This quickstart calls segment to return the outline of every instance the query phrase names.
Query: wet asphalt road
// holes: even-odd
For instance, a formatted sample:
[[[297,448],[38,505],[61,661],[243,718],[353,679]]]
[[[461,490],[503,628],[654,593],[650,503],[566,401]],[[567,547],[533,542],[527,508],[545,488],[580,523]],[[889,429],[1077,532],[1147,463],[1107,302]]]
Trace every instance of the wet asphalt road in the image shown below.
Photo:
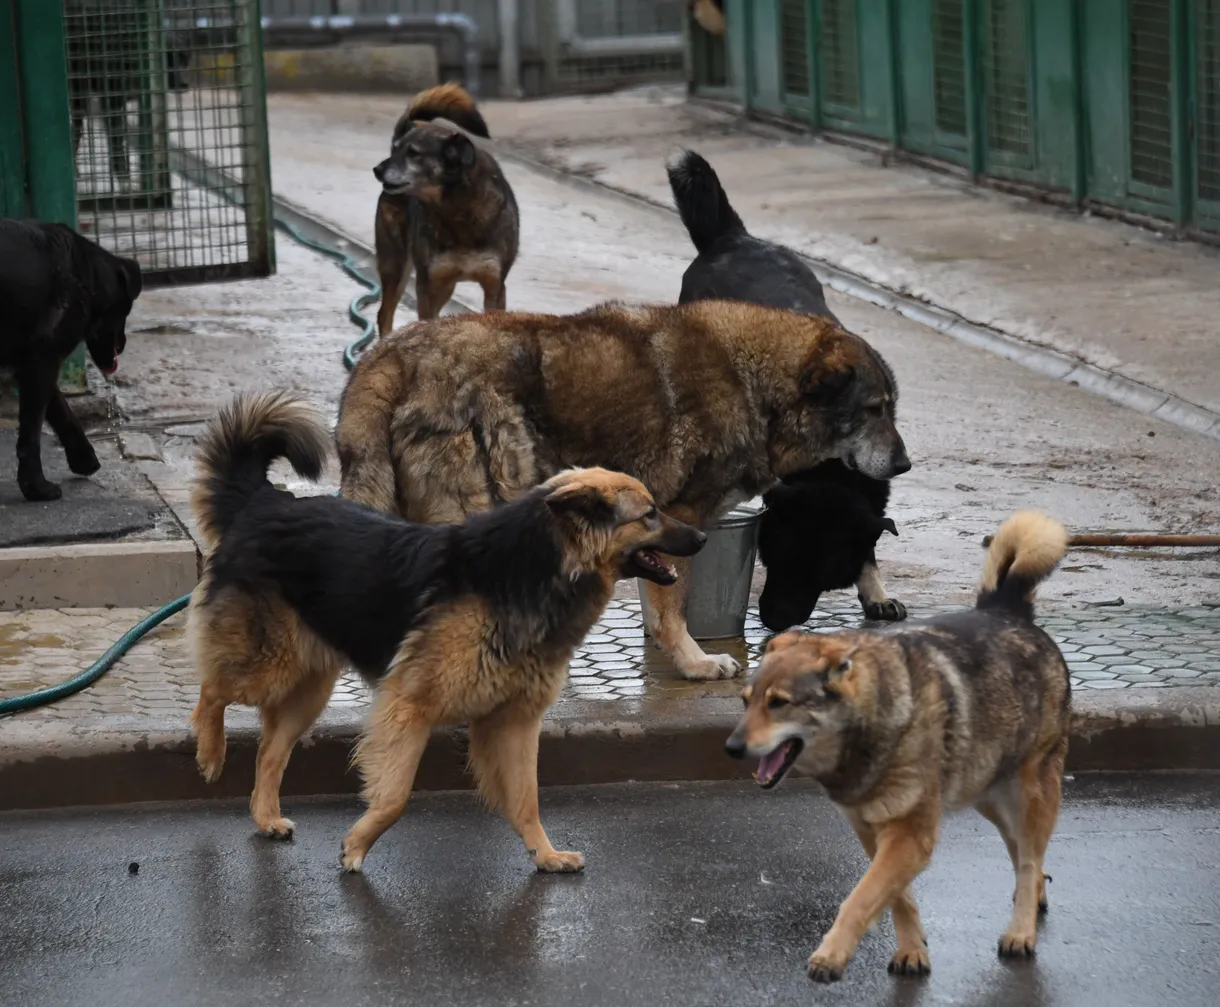
[[[247,1005],[700,1004],[1063,1005],[1067,1007],[1217,1003],[1220,924],[1220,779],[1203,775],[1079,777],[1067,784],[1065,810],[1046,865],[1054,880],[1036,962],[1009,965],[995,958],[995,941],[1007,922],[1011,881],[1004,849],[989,825],[970,812],[950,819],[932,865],[916,887],[931,945],[933,974],[923,981],[891,979],[884,971],[894,940],[888,920],[864,940],[842,983],[818,988],[805,979],[804,961],[863,867],[863,857],[844,823],[812,786],[792,781],[769,795],[743,784],[624,785],[545,792],[543,817],[556,844],[585,850],[590,864],[583,876],[536,876],[508,826],[463,794],[424,795],[373,851],[363,876],[343,876],[336,868],[337,845],[357,809],[349,800],[293,805],[299,839],[279,846],[254,837],[243,807],[214,803],[158,809],[0,816],[0,1001],[7,1005]]]

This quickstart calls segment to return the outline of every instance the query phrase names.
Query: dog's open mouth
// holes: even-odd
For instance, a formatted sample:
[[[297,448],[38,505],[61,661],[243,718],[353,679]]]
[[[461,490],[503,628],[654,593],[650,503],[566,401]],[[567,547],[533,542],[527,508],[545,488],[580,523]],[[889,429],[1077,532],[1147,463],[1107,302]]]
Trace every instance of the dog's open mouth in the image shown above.
[[[116,355],[113,359],[111,364],[107,367],[102,367],[101,370],[102,374],[107,377],[111,376],[118,370],[119,364],[118,358]]]
[[[676,582],[677,578],[676,570],[670,565],[665,563],[657,551],[650,549],[638,549],[630,555],[628,563],[628,574],[643,578],[662,585],[670,585]]]
[[[799,756],[803,748],[803,742],[797,738],[790,738],[760,759],[755,778],[760,786],[765,789],[771,789],[780,782]]]

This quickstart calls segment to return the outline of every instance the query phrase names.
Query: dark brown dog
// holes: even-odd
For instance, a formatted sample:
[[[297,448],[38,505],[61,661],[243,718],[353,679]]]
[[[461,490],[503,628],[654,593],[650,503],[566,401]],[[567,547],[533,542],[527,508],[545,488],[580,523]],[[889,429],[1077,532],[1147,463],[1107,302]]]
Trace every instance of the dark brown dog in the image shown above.
[[[744,696],[747,710],[726,745],[729,755],[759,758],[758,783],[773,788],[793,766],[815,777],[845,814],[872,863],[843,904],[834,923],[808,961],[810,977],[822,983],[839,979],[863,935],[889,907],[899,942],[888,971],[902,975],[925,975],[930,969],[927,940],[910,886],[930,861],[944,811],[971,804],[998,829],[1008,850],[1015,875],[1014,912],[997,948],[1002,957],[1029,957],[1035,953],[1037,914],[1047,906],[1043,859],[1057,818],[1070,724],[1070,684],[1067,666],[1053,639],[1034,624],[1033,592],[1064,555],[1067,539],[1063,526],[1036,511],[1016,514],[1002,525],[989,548],[975,609],[885,631],[823,634],[787,633],[772,639]]]
[[[519,213],[513,193],[493,155],[480,148],[461,130],[489,139],[487,127],[473,100],[460,86],[449,83],[418,94],[394,128],[390,156],[372,170],[382,185],[375,222],[375,238],[382,297],[377,319],[380,337],[393,330],[394,313],[414,269],[419,319],[435,318],[451,297],[458,281],[477,281],[484,291],[484,312],[506,309],[506,280],[519,248]],[[457,129],[435,119],[446,119],[462,128]]]
[[[690,556],[701,548],[705,535],[659,513],[649,491],[636,479],[600,468],[564,471],[505,506],[446,527],[412,525],[329,495],[299,498],[274,488],[265,477],[271,460],[285,456],[303,477],[318,478],[329,438],[322,420],[286,394],[237,398],[203,439],[192,504],[210,548],[203,579],[191,599],[190,626],[202,683],[192,722],[198,735],[197,762],[209,782],[220,776],[225,756],[224,711],[232,703],[258,706],[263,726],[250,811],[261,832],[275,838],[291,837],[295,825],[280,814],[279,787],[290,753],[325,705],[341,667],[352,663],[376,689],[370,725],[355,754],[370,806],[343,843],[344,868],[358,871],[370,847],[405,809],[418,763],[434,725],[469,722],[471,763],[483,798],[510,818],[540,871],[571,871],[583,867],[582,854],[554,850],[539,822],[536,765],[541,719],[564,685],[571,656],[611,598],[616,580],[633,576],[673,584],[677,574],[658,554]]]
[[[732,505],[770,488],[778,479],[832,457],[875,478],[888,478],[910,466],[893,418],[894,381],[882,358],[866,343],[829,320],[737,302],[702,301],[678,307],[606,305],[570,317],[514,313],[462,316],[417,323],[375,346],[358,364],[343,395],[337,432],[344,496],[413,521],[448,523],[517,497],[563,468],[596,464],[626,472],[649,486],[663,510],[679,520],[703,528]],[[707,655],[690,636],[684,621],[686,577],[676,587],[648,593],[657,622],[650,630],[687,678],[708,679],[732,676],[738,665],[729,655]]]

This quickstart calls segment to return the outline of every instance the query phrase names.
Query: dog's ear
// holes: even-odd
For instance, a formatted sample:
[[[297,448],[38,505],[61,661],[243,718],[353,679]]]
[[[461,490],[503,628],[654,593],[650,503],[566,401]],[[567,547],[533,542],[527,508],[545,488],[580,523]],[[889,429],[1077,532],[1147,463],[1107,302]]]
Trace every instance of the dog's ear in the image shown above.
[[[798,387],[801,395],[817,400],[832,400],[846,390],[856,376],[855,368],[851,363],[850,339],[844,331],[836,327],[831,327],[819,337],[815,346],[804,361],[798,380]]]
[[[826,672],[826,688],[828,692],[843,698],[850,698],[855,695],[856,687],[856,677],[853,657],[857,648],[853,647],[833,659]]]
[[[804,638],[805,634],[795,631],[785,632],[773,637],[768,642],[764,650],[764,654],[769,654],[778,652],[786,649],[798,643]]]
[[[887,531],[896,537],[899,537],[899,533],[895,523],[891,517],[884,517],[879,522],[881,531]]]
[[[445,141],[442,156],[447,167],[453,169],[468,169],[474,165],[477,157],[477,151],[472,141],[464,133],[456,133]]]
[[[137,262],[129,259],[120,259],[117,273],[119,286],[126,298],[133,302],[140,294],[142,290],[142,272]]]
[[[593,526],[614,526],[616,522],[616,510],[613,502],[609,500],[598,487],[579,482],[569,482],[553,490],[544,498],[547,505],[556,515],[578,518]]]

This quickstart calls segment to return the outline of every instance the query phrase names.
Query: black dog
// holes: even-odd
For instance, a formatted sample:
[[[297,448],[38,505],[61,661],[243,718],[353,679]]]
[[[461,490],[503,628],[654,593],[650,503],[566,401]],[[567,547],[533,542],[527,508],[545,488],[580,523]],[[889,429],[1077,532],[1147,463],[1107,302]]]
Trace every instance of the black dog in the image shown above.
[[[126,344],[125,321],[143,285],[138,263],[113,255],[61,223],[0,219],[0,366],[13,368],[19,393],[18,485],[26,500],[52,500],[61,497],[61,488],[44,478],[40,447],[42,423],[45,417],[62,443],[71,472],[88,476],[99,469],[97,456],[57,384],[61,364],[83,339],[95,364],[107,375],[113,373]]]
[[[841,461],[832,460],[790,477],[763,497],[767,506],[760,521],[760,559],[768,572],[759,615],[766,628],[778,632],[807,620],[822,592],[856,585],[865,617],[871,619],[904,620],[906,607],[887,596],[875,559],[875,543],[885,529],[897,535],[895,523],[885,515],[890,485],[849,470]],[[838,322],[826,303],[822,285],[804,260],[792,250],[749,234],[708,162],[694,151],[683,151],[670,160],[666,167],[677,208],[698,253],[684,274],[679,303],[708,299],[731,299],[821,316]]]
[[[905,606],[886,596],[876,564],[874,548],[883,531],[899,535],[894,520],[884,516],[890,488],[888,482],[871,479],[834,460],[785,480],[764,495],[766,510],[759,531],[759,556],[768,573],[760,601],[760,619],[766,627],[776,632],[807,621],[824,591],[857,586],[866,618],[895,620],[905,618]]]

